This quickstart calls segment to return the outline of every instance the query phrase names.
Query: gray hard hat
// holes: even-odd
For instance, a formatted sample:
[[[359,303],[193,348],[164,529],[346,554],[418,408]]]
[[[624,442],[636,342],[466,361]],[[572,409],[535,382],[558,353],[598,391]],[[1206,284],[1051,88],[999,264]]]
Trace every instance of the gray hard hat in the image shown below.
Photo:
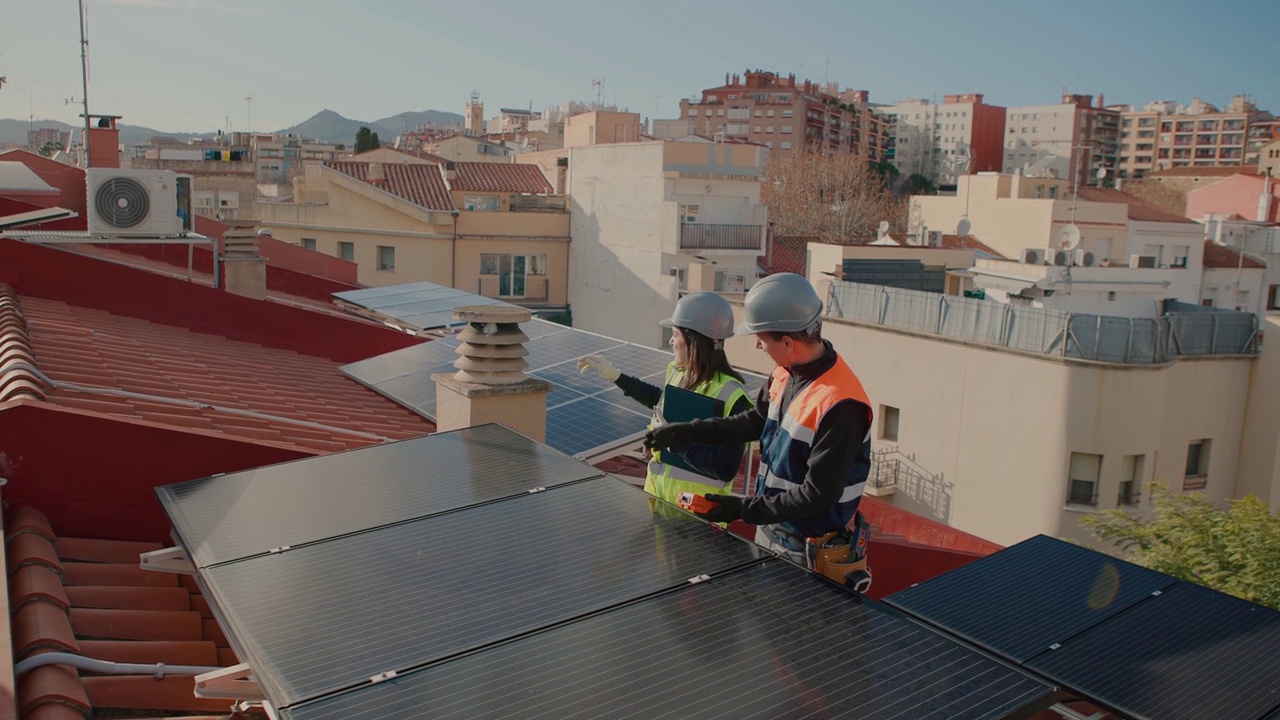
[[[678,301],[671,318],[661,321],[660,326],[676,327],[697,332],[715,341],[721,341],[734,335],[734,317],[732,308],[724,298],[713,292],[695,292],[685,296]]]
[[[737,328],[737,334],[746,335],[767,332],[811,332],[821,326],[822,303],[812,286],[804,277],[793,273],[778,273],[763,278],[754,285],[744,297],[745,319]]]

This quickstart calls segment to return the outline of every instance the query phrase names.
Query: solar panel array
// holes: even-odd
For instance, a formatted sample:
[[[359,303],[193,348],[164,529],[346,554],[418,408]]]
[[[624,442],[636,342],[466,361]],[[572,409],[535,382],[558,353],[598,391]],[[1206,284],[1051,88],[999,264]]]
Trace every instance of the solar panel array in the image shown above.
[[[680,511],[654,513],[644,492],[494,424],[161,488],[158,493],[180,543],[192,551],[198,581],[219,623],[281,717],[296,720],[408,717],[473,718],[989,718],[1024,717],[1052,702],[1052,688]]]
[[[653,411],[625,396],[619,388],[594,372],[578,373],[575,360],[584,355],[601,354],[624,373],[661,387],[673,354],[574,329],[535,318],[519,326],[530,339],[526,344],[529,375],[552,383],[554,389],[547,397],[547,445],[573,456],[584,456],[633,443],[645,432]],[[340,370],[353,379],[432,420],[436,418],[436,387],[432,374],[454,372],[459,340],[453,335],[344,366]],[[752,395],[766,381],[764,375],[744,373],[748,393]]]
[[[1128,563],[1104,554],[1044,536],[1039,536],[888,597],[884,601],[926,622],[984,648],[1125,717],[1173,720],[1259,720],[1280,715],[1280,616],[1280,612]]]
[[[453,307],[474,305],[511,305],[503,301],[428,282],[418,282],[398,285],[332,293],[333,297],[344,303],[361,308],[396,320],[405,325],[422,330],[445,328],[461,324],[452,314]]]

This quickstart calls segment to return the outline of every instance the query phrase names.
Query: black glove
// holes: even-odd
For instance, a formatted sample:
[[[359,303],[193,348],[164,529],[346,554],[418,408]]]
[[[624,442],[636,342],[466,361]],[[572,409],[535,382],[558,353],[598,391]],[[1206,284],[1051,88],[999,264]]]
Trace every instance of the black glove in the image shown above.
[[[708,494],[704,496],[707,500],[718,503],[716,508],[704,514],[698,513],[697,517],[711,522],[728,523],[741,519],[743,507],[744,498],[734,495]]]
[[[644,446],[651,450],[679,450],[694,444],[692,426],[688,423],[674,423],[664,425],[649,431],[646,435],[644,441]]]

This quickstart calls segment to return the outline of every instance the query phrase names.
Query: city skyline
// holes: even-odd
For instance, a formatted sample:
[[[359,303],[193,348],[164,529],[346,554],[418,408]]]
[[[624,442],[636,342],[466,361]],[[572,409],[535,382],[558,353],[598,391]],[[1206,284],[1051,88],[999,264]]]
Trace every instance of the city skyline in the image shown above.
[[[1155,99],[1189,103],[1194,96],[1223,107],[1234,94],[1249,94],[1261,109],[1280,109],[1280,91],[1263,64],[1240,62],[1241,53],[1280,50],[1280,43],[1265,31],[1280,19],[1280,7],[1232,1],[1214,10],[1216,17],[1249,17],[1229,35],[1206,32],[1201,5],[1188,2],[1161,3],[1158,17],[1140,6],[1097,2],[1031,7],[1001,0],[960,7],[933,0],[901,5],[816,1],[780,24],[776,7],[752,0],[727,13],[718,8],[657,2],[638,12],[567,0],[550,12],[543,6],[501,1],[487,5],[484,14],[455,4],[425,10],[403,0],[388,0],[368,9],[343,0],[251,5],[233,0],[88,0],[89,110],[94,113],[123,115],[126,123],[169,132],[206,132],[226,127],[267,131],[295,125],[327,107],[350,119],[373,120],[405,111],[431,109],[459,113],[474,89],[492,116],[499,107],[542,108],[570,100],[614,103],[646,117],[676,117],[680,99],[721,83],[724,75],[755,67],[870,91],[871,102],[891,104],[908,97],[938,98],[947,93],[982,92],[993,105],[1012,106],[1056,103],[1062,90],[1105,96],[1107,103],[1140,105]],[[9,79],[0,92],[0,117],[77,121],[81,86],[76,3],[24,4],[9,11],[0,36],[0,73]]]

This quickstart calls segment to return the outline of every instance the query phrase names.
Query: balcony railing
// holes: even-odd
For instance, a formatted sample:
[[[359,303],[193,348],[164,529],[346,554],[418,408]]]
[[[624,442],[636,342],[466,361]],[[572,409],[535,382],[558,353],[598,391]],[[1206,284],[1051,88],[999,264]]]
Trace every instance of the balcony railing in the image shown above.
[[[763,226],[757,225],[705,224],[693,223],[682,223],[679,248],[683,250],[745,250],[758,251],[762,249]]]
[[[549,278],[542,276],[488,276],[479,278],[478,283],[478,294],[486,297],[517,302],[536,303],[548,303]]]

